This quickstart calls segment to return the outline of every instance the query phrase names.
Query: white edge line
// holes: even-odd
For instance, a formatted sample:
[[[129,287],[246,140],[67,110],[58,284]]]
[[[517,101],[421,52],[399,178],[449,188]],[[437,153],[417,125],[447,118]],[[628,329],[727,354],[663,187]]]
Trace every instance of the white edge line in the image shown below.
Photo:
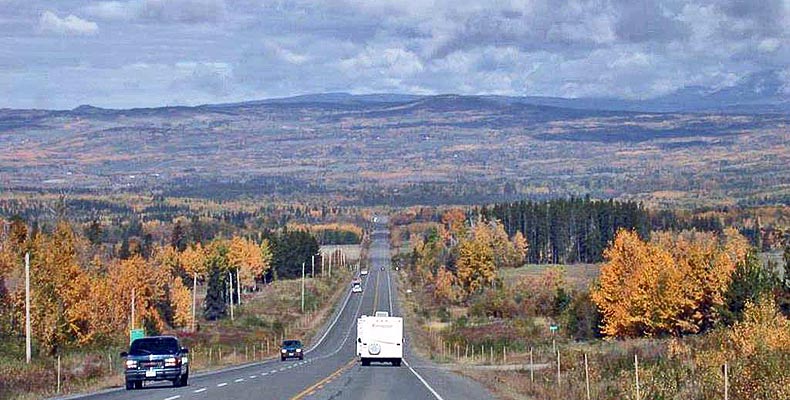
[[[347,293],[346,298],[343,304],[340,309],[337,313],[334,319],[324,332],[323,334],[315,344],[311,345],[310,349],[306,350],[305,353],[311,352],[323,342],[335,325],[344,311],[351,297],[351,293],[350,289]]]
[[[421,382],[431,393],[437,400],[444,400],[426,381],[422,376],[413,369],[405,359],[403,359],[404,364],[409,368],[409,369]]]

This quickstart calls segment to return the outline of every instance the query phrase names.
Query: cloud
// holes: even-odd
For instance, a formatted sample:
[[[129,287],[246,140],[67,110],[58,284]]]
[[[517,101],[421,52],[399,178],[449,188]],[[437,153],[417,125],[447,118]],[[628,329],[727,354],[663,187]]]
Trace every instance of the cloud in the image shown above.
[[[63,18],[58,17],[56,14],[50,11],[46,11],[41,14],[38,24],[40,31],[55,33],[63,35],[91,35],[98,32],[98,25],[94,22],[83,19],[73,15],[69,15]]]
[[[93,3],[84,8],[87,13],[98,18],[110,20],[118,20],[139,21],[153,23],[183,23],[187,24],[208,23],[215,23],[221,21],[227,15],[227,6],[223,0],[131,0],[127,1],[104,1]]]

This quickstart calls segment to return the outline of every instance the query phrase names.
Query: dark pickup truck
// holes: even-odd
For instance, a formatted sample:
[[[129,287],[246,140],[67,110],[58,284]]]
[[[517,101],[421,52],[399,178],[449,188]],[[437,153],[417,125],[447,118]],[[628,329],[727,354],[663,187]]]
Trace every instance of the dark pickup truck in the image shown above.
[[[132,342],[129,352],[121,352],[120,356],[125,358],[125,384],[127,390],[142,388],[144,381],[158,381],[167,380],[172,381],[175,387],[187,385],[189,372],[188,349],[181,346],[177,338],[172,336],[155,336],[137,339]]]

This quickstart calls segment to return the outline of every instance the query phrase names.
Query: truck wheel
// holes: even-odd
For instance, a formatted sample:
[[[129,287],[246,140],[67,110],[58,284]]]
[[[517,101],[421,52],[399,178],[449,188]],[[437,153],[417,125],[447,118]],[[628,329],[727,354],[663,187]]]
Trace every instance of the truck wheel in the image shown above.
[[[135,382],[133,381],[126,380],[125,382],[125,386],[126,390],[133,390],[135,387]]]
[[[188,372],[180,377],[180,386],[187,386],[188,384]]]
[[[134,384],[134,388],[137,389],[142,389],[143,385],[143,381],[135,381]]]

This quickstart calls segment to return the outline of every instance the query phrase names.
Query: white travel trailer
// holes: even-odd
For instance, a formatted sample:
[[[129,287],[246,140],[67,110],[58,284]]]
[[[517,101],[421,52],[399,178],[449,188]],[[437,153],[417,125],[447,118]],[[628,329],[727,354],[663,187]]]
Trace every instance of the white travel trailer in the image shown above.
[[[390,317],[387,312],[382,312],[378,311],[375,316],[361,316],[357,322],[357,355],[360,359],[363,366],[369,365],[371,361],[384,362],[390,362],[395,366],[400,366],[403,355],[403,319],[400,317]]]

